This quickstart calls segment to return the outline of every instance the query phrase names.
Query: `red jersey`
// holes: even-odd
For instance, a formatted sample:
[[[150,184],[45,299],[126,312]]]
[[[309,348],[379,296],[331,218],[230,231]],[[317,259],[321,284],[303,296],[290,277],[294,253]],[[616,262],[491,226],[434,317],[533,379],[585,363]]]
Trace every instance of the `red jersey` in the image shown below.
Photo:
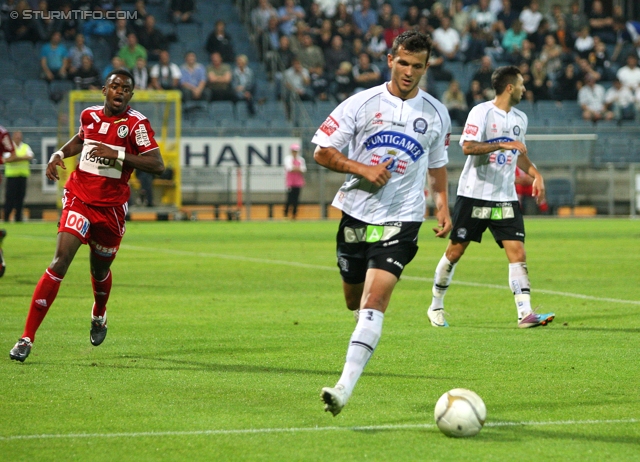
[[[140,155],[159,147],[154,138],[154,132],[148,120],[145,116],[129,107],[122,113],[116,116],[109,117],[105,115],[103,106],[92,106],[82,111],[80,118],[79,138],[84,141],[84,145],[77,168],[70,176],[65,187],[83,202],[95,206],[118,206],[127,202],[130,194],[130,189],[128,184],[133,168],[116,159],[107,159],[97,158],[89,154],[91,147],[87,142],[92,141],[100,142],[116,150],[131,154]]]
[[[3,164],[4,162],[5,153],[14,154],[14,145],[9,132],[2,126],[0,124],[0,142],[1,146],[0,159],[0,164]]]
[[[526,196],[531,196],[533,191],[532,184],[527,185],[521,184],[516,183],[515,188],[516,186],[516,194]],[[529,176],[522,170],[518,167],[516,167],[516,178],[523,177]]]

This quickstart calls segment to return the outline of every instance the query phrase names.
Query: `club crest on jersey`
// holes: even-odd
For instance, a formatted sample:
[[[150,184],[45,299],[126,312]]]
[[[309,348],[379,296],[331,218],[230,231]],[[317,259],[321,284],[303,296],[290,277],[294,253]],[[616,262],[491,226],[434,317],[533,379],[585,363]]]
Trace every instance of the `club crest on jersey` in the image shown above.
[[[413,129],[416,133],[425,134],[427,130],[428,126],[428,125],[427,121],[423,118],[418,118],[414,120],[413,125]]]
[[[377,165],[386,162],[391,159],[393,161],[388,165],[387,165],[386,169],[392,172],[396,172],[400,174],[405,174],[408,163],[406,161],[400,160],[396,158],[396,151],[390,150],[385,154],[381,156],[377,154],[373,154],[371,160],[371,165]]]
[[[521,131],[520,127],[516,125],[516,126],[513,127],[513,132],[515,136],[519,136],[521,132]]]
[[[496,153],[492,153],[489,157],[489,161],[492,162],[496,163],[499,165],[511,164],[512,162],[512,156],[504,153],[503,151]]]
[[[406,134],[392,131],[381,131],[371,136],[362,143],[368,151],[380,148],[392,148],[386,152],[389,153],[393,149],[406,153],[415,163],[424,153],[423,148],[418,141]]]
[[[118,127],[117,134],[120,138],[126,138],[129,133],[129,130],[127,125],[122,125]]]

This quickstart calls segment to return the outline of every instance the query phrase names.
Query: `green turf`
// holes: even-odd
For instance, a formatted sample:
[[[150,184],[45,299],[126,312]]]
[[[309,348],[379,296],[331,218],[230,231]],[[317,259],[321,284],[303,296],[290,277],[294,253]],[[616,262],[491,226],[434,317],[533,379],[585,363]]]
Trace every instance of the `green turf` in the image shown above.
[[[347,407],[335,418],[323,411],[318,392],[338,380],[354,322],[344,305],[334,254],[335,222],[259,223],[130,223],[120,253],[113,267],[114,285],[109,306],[109,335],[98,349],[89,344],[89,312],[92,300],[86,247],[80,250],[42,327],[30,357],[23,365],[9,360],[7,353],[21,334],[33,288],[55,251],[54,224],[8,224],[4,248],[9,268],[0,282],[0,375],[0,461],[257,460],[280,461],[531,460],[640,460],[640,371],[640,295],[639,282],[640,226],[632,220],[527,220],[527,249],[534,304],[558,315],[549,327],[526,330],[516,329],[516,310],[507,282],[507,259],[487,233],[483,245],[472,244],[458,267],[446,300],[451,329],[433,329],[424,314],[430,300],[431,277],[447,243],[432,237],[431,220],[422,228],[419,252],[396,289],[386,316],[382,339]],[[488,410],[487,425],[477,437],[463,440],[446,438],[433,425],[433,408],[440,394],[456,386],[474,389],[484,400]]]

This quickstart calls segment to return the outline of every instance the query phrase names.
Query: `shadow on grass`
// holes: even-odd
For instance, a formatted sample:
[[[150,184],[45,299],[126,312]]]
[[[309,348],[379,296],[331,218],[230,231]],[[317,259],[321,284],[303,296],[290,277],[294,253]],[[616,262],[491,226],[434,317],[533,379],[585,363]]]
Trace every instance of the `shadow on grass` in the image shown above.
[[[577,441],[620,444],[628,444],[638,448],[638,437],[633,435],[626,436],[622,435],[607,435],[599,433],[576,429],[572,431],[565,428],[561,429],[556,426],[549,426],[556,428],[548,429],[535,428],[533,425],[518,425],[514,426],[498,426],[485,428],[481,434],[482,438],[485,442],[512,442],[525,440],[529,441],[537,439],[544,440],[562,440]],[[575,426],[582,426],[579,422],[575,422]],[[586,427],[593,427],[593,424],[586,425]]]
[[[210,362],[163,358],[128,355],[118,356],[118,359],[130,361],[126,364],[103,361],[96,361],[72,364],[77,367],[91,367],[112,369],[186,371],[195,371],[237,373],[293,374],[328,376],[333,376],[340,373],[340,370],[315,370],[311,369],[262,366],[258,366],[247,364],[222,364]],[[383,372],[369,372],[365,371],[365,375],[372,377],[380,377],[425,380],[442,380],[451,379],[451,377],[443,377],[412,374],[399,374]],[[63,366],[59,363],[38,360],[23,364],[27,365],[52,366],[58,368]],[[142,364],[136,361],[156,361],[158,365],[150,365]],[[136,363],[130,363],[133,359]]]

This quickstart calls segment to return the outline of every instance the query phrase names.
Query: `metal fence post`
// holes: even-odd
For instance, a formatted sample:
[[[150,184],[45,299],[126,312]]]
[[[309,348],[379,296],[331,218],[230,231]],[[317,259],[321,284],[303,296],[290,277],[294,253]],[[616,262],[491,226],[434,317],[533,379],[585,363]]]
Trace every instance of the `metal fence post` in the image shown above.
[[[615,185],[614,174],[614,165],[610,161],[607,165],[609,174],[609,181],[608,202],[608,206],[609,216],[613,216],[615,211],[614,208],[614,189]]]
[[[246,221],[251,221],[251,165],[246,165],[245,196]]]

